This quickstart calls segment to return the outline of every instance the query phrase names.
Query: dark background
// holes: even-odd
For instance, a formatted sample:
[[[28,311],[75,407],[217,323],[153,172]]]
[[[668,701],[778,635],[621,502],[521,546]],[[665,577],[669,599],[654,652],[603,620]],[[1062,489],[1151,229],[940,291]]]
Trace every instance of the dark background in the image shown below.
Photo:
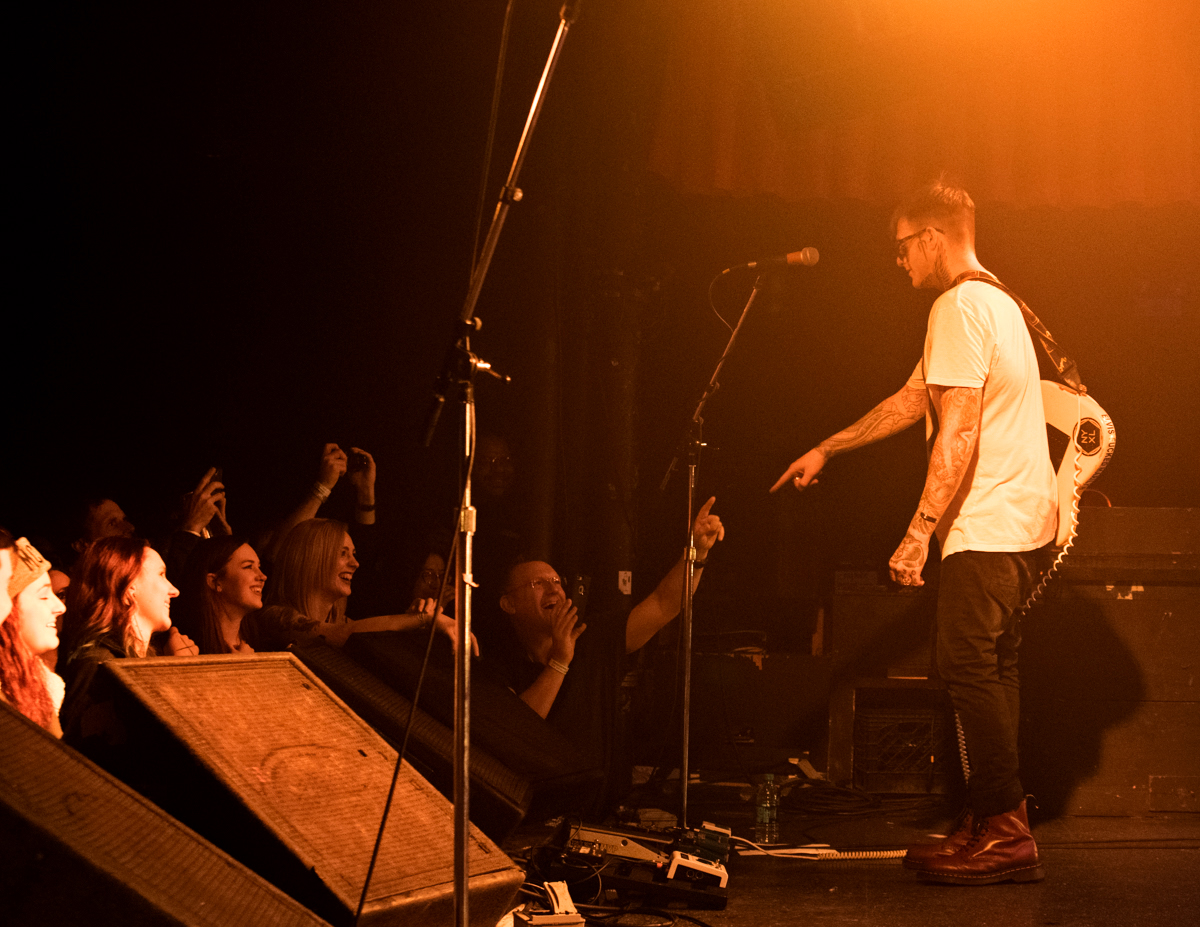
[[[504,9],[502,2],[115,4],[63,13],[34,37],[42,63],[29,75],[30,125],[19,151],[9,357],[15,359],[1,521],[19,533],[54,534],[74,500],[87,493],[116,497],[141,530],[158,530],[163,508],[213,464],[224,467],[234,527],[254,527],[282,514],[312,481],[323,441],[367,447],[379,461],[379,517],[391,533],[421,535],[452,523],[454,411],[448,409],[433,448],[419,446],[428,399],[468,283],[488,116]],[[715,493],[728,533],[698,603],[700,630],[759,624],[793,646],[839,564],[882,569],[918,499],[925,462],[919,429],[835,462],[811,494],[765,492],[790,460],[901,386],[919,353],[932,293],[913,291],[895,265],[886,223],[892,204],[835,199],[802,202],[683,194],[645,168],[663,84],[665,29],[672,3],[588,2],[570,35],[520,182],[526,197],[512,211],[477,311],[485,323],[473,346],[515,382],[479,382],[480,427],[509,435],[534,526],[532,550],[612,593],[616,570],[634,568],[635,592],[646,593],[684,544],[684,479],[657,490],[684,424],[728,337],[706,303],[710,278],[731,264],[815,245],[822,261],[769,278],[707,410],[699,495]],[[1077,360],[1086,383],[1117,424],[1117,456],[1095,484],[1116,506],[1198,505],[1196,264],[1200,228],[1195,205],[1062,209],[979,202],[980,259],[1022,295]],[[557,2],[517,3],[484,228],[559,20]],[[726,318],[736,319],[754,278],[742,272],[718,281],[713,296]]]

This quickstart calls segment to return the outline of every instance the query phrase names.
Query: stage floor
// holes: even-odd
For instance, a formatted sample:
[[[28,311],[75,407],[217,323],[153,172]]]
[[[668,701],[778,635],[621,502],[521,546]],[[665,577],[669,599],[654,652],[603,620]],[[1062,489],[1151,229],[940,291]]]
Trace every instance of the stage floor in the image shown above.
[[[767,857],[732,857],[729,865],[728,902],[724,910],[671,909],[697,919],[676,921],[723,927],[857,925],[887,927],[1106,927],[1120,925],[1175,927],[1195,922],[1200,905],[1200,815],[1184,813],[1141,817],[1067,817],[1041,822],[1030,812],[1047,876],[1041,883],[964,887],[923,884],[896,861],[806,861]],[[890,798],[876,808],[866,807],[842,814],[815,813],[785,800],[780,839],[798,844],[820,842],[844,851],[900,849],[930,833],[942,833],[951,822],[950,810],[943,801],[905,802]],[[707,820],[732,829],[735,836],[752,837],[752,807],[734,787],[699,786],[691,790],[689,820]],[[523,828],[505,844],[512,853],[546,838],[544,829]],[[652,923],[631,917],[622,924]]]

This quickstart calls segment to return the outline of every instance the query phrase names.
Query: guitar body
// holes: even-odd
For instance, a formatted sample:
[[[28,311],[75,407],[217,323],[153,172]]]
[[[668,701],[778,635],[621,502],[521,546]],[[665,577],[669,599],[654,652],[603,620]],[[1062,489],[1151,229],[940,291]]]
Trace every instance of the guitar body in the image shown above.
[[[1042,380],[1041,385],[1052,462],[1055,468],[1058,493],[1058,525],[1055,546],[1061,548],[1072,538],[1077,523],[1079,494],[1106,466],[1115,448],[1115,429],[1111,419],[1094,399],[1057,382]]]

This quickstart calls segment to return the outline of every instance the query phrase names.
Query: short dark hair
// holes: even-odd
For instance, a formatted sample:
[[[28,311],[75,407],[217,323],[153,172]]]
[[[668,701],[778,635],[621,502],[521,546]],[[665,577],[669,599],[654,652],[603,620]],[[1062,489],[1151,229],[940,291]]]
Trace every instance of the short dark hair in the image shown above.
[[[952,238],[963,239],[973,244],[975,237],[975,204],[965,189],[943,174],[910,194],[896,209],[891,217],[891,232],[895,236],[898,223],[901,219],[906,219],[915,226],[939,228]]]
[[[70,540],[90,540],[91,522],[96,510],[107,501],[113,501],[111,496],[102,495],[81,498],[75,501],[71,514],[69,524],[70,531],[72,536]]]
[[[503,584],[500,590],[500,598],[508,594],[513,585],[513,577],[516,572],[524,563],[529,562],[531,558],[524,552],[518,552],[506,561],[506,565],[503,574]]]

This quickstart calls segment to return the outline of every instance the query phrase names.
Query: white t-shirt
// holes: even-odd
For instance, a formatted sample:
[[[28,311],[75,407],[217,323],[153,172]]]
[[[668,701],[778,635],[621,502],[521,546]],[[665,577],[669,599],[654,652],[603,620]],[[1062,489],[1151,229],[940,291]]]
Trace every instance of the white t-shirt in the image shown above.
[[[1037,549],[1053,540],[1056,531],[1057,503],[1055,476],[1050,462],[1037,358],[1019,307],[1006,293],[988,283],[968,280],[942,294],[932,305],[923,355],[907,385],[921,390],[927,386],[982,388],[982,415],[978,444],[962,483],[937,528],[943,558],[961,550],[996,551],[1021,551]]]

